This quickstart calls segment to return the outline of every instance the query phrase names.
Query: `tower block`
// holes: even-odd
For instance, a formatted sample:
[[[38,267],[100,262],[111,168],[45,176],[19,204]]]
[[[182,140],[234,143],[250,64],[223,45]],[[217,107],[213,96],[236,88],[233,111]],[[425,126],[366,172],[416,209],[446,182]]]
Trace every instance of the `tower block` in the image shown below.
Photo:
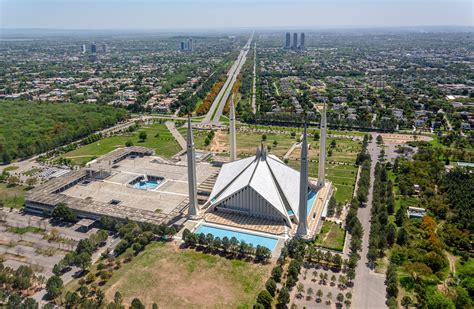
[[[188,116],[188,121],[187,144],[187,157],[188,187],[189,195],[188,218],[194,218],[199,216],[199,207],[197,199],[197,191],[196,168],[195,151],[191,120],[190,116]]]
[[[231,162],[235,161],[237,157],[236,144],[236,134],[235,115],[234,96],[232,95],[230,103],[230,109],[229,113],[230,123],[230,162]]]
[[[321,114],[320,133],[320,145],[319,160],[318,175],[318,179],[317,186],[320,187],[324,187],[325,183],[325,172],[326,150],[326,133],[327,129],[326,108],[326,103],[323,103],[323,110]]]
[[[299,198],[298,217],[299,217],[297,231],[297,237],[304,237],[308,236],[307,217],[307,208],[308,186],[308,152],[307,133],[306,124],[304,129],[302,145],[300,163],[301,161],[300,178]]]

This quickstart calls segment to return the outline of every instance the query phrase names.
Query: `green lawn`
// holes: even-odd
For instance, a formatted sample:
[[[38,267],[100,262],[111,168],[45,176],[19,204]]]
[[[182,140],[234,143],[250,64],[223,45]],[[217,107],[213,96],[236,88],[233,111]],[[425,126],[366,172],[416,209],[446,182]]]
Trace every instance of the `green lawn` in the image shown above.
[[[193,129],[193,134],[195,145],[196,148],[202,150],[206,150],[209,148],[205,146],[205,140],[210,131],[211,130],[201,130]],[[185,139],[187,138],[187,128],[185,127],[179,127],[178,130]]]
[[[9,232],[17,234],[33,233],[38,234],[44,234],[44,230],[41,229],[37,227],[32,226],[29,226],[25,227],[10,227],[6,230]]]
[[[352,165],[326,164],[326,175],[327,179],[331,181],[336,188],[335,197],[337,202],[345,202],[350,201],[352,197],[356,179],[357,173],[357,166]],[[309,165],[309,176],[316,178],[318,175],[318,162],[311,162]],[[297,170],[301,169],[300,168],[300,162],[295,160],[289,160],[288,165],[292,167]]]
[[[134,297],[139,297],[149,309],[154,301],[160,307],[169,308],[211,307],[218,308],[251,308],[255,300],[256,295],[260,292],[269,273],[271,266],[264,266],[237,260],[230,260],[217,256],[206,254],[192,250],[176,248],[174,244],[157,242],[150,245],[129,263],[125,264],[118,270],[114,271],[113,276],[103,287],[107,300],[112,300],[116,291],[120,291],[124,299],[124,303],[129,304]]]
[[[315,239],[315,244],[322,247],[338,251],[342,251],[343,250],[345,235],[345,230],[337,224],[333,222],[328,221],[324,221],[321,231],[317,236],[316,241]]]
[[[19,167],[15,165],[12,165],[5,167],[3,171],[8,172],[13,171],[18,169]]]
[[[63,155],[63,157],[72,159],[74,164],[83,165],[89,161],[97,157],[105,154],[119,147],[124,147],[127,141],[131,141],[134,145],[139,146],[147,147],[155,150],[157,155],[166,157],[170,157],[172,156],[181,150],[174,138],[165,125],[156,123],[151,125],[142,127],[135,132],[130,134],[130,136],[117,136],[107,137],[93,143],[84,146]],[[145,141],[140,141],[138,134],[143,131],[147,132],[147,137]]]
[[[26,187],[20,185],[10,186],[4,183],[0,183],[0,201],[3,205],[3,207],[8,208],[23,208],[25,201]]]

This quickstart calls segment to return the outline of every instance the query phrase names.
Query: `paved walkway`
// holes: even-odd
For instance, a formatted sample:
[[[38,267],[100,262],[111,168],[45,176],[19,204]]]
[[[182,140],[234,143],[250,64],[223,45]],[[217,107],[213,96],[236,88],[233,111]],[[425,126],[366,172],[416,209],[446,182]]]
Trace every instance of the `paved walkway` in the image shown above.
[[[380,151],[376,144],[376,136],[375,132],[372,136],[372,141],[368,146],[368,152],[370,153],[372,162],[371,165],[371,176],[367,207],[358,209],[358,216],[363,227],[364,232],[362,244],[361,260],[358,263],[356,270],[356,276],[354,286],[353,308],[362,309],[386,308],[385,300],[386,290],[384,282],[385,278],[385,274],[378,274],[368,267],[368,262],[367,257],[369,237],[370,227],[370,220],[372,204],[375,166],[377,162],[379,153]]]
[[[168,121],[164,123],[168,129],[171,133],[182,149],[183,150],[185,150],[187,145],[186,146],[186,141],[179,131],[177,129],[174,122],[170,121]]]

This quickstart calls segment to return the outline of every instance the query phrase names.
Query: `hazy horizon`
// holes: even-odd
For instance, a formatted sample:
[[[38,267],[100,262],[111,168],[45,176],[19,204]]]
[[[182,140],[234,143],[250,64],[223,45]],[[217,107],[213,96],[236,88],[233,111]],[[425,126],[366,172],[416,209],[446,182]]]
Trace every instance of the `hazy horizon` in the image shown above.
[[[4,0],[0,0],[0,28],[5,29],[116,30],[174,30],[197,29],[246,29],[297,28],[301,29],[364,28],[434,27],[439,26],[473,27],[473,2],[468,0],[360,0],[293,0],[203,0],[199,1],[183,0],[136,0]]]

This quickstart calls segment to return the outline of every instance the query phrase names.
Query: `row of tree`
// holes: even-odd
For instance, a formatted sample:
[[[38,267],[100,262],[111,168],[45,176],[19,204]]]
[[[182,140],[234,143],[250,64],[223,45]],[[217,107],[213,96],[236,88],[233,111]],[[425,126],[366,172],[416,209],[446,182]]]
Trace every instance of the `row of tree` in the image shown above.
[[[227,237],[220,238],[210,234],[205,235],[204,233],[197,234],[192,232],[188,229],[183,230],[183,240],[185,245],[191,247],[199,246],[204,247],[210,252],[221,252],[227,255],[236,256],[243,259],[251,257],[254,257],[255,261],[265,263],[271,259],[271,251],[267,247],[259,245],[255,248],[252,244],[248,244],[244,241],[240,241],[234,237],[229,238]]]

